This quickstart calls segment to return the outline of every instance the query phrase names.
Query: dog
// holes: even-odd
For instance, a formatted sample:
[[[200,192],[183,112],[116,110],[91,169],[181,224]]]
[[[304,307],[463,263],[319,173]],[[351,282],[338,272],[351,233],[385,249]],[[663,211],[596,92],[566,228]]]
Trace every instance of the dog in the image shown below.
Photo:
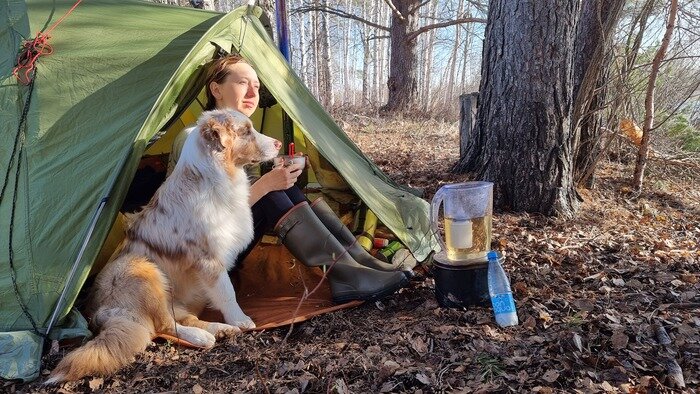
[[[109,375],[131,362],[135,355],[145,350],[155,334],[160,333],[177,337],[203,348],[213,348],[216,339],[235,334],[256,325],[238,306],[233,286],[227,273],[234,265],[237,257],[253,239],[252,213],[248,203],[249,183],[243,167],[248,164],[271,160],[277,156],[282,142],[258,133],[246,116],[234,110],[215,110],[203,113],[185,141],[181,155],[173,171],[146,206],[131,218],[125,239],[96,279],[88,312],[92,319],[91,323],[99,333],[95,338],[67,355],[52,372],[46,384],[70,381],[93,375]],[[222,312],[225,323],[200,321],[197,316],[208,304]]]

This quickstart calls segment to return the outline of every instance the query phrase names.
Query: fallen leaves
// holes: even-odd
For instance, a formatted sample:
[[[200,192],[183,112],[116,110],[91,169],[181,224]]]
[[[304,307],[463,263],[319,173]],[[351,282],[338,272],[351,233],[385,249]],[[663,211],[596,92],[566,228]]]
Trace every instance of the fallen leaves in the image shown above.
[[[629,337],[622,331],[615,331],[612,336],[611,338],[611,342],[612,346],[615,350],[620,350],[626,348],[629,341]]]
[[[86,379],[66,388],[64,392],[87,392],[94,389],[117,393],[185,391],[200,392],[394,392],[623,392],[628,393],[666,392],[700,386],[700,193],[696,192],[699,177],[667,183],[667,191],[648,191],[635,198],[620,192],[631,171],[629,167],[605,164],[597,174],[597,188],[586,191],[587,200],[576,219],[568,220],[517,213],[495,213],[493,246],[506,254],[505,268],[510,276],[521,324],[504,330],[495,325],[491,308],[447,309],[436,307],[432,278],[423,276],[400,293],[371,304],[318,317],[298,325],[286,343],[280,342],[278,329],[244,334],[234,343],[221,344],[208,351],[168,350],[163,346],[152,346],[134,365],[101,382]],[[449,173],[459,154],[456,134],[444,122],[400,123],[393,119],[382,119],[351,131],[351,136],[394,179],[425,189],[428,200],[441,183],[466,181],[468,177]],[[54,367],[62,351],[45,356],[45,366]],[[423,157],[416,157],[416,148],[427,141],[433,144]],[[53,392],[34,385],[16,391]],[[648,176],[651,184],[655,175],[652,163]]]
[[[414,337],[409,340],[412,349],[416,351],[419,354],[424,354],[428,352],[428,344],[420,337]]]
[[[552,369],[549,370],[543,374],[542,379],[543,379],[549,383],[554,383],[559,378],[560,374],[556,370]]]
[[[104,379],[102,378],[96,377],[98,378],[91,378],[88,384],[89,388],[93,391],[95,391],[102,388],[102,387],[104,383]]]

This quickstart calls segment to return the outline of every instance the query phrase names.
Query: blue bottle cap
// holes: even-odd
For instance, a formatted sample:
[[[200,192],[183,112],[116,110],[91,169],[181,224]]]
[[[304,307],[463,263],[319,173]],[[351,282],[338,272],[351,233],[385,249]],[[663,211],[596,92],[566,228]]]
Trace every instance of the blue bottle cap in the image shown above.
[[[488,252],[487,257],[489,261],[494,260],[498,261],[498,252],[492,250]]]

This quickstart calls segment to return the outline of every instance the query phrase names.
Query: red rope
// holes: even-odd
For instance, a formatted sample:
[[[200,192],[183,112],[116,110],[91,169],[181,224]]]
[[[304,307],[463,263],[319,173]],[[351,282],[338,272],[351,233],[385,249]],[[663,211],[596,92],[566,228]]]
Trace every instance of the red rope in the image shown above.
[[[38,32],[35,38],[31,40],[27,40],[23,42],[22,47],[18,55],[16,65],[13,70],[13,74],[21,84],[28,85],[31,81],[32,77],[32,73],[35,69],[36,60],[41,56],[47,56],[53,53],[53,47],[47,43],[50,37],[50,33],[80,4],[82,0],[77,0],[75,4],[60,18],[44,32]]]

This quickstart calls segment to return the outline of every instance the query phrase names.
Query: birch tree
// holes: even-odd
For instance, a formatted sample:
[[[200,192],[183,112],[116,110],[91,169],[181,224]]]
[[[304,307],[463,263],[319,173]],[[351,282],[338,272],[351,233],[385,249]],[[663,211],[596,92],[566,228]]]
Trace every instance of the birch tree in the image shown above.
[[[329,34],[329,15],[326,13],[319,13],[318,38],[317,48],[319,52],[317,67],[319,68],[319,84],[320,90],[319,94],[324,107],[329,108],[334,105],[334,93],[332,76],[330,67],[331,67],[330,39]],[[327,7],[327,0],[319,0],[319,7]]]

